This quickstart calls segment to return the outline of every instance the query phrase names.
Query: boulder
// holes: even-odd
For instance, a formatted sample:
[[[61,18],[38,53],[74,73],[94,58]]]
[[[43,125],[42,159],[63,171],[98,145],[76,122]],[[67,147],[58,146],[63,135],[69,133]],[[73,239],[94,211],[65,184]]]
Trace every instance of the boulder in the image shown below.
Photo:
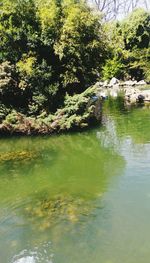
[[[113,77],[110,81],[109,83],[111,86],[115,85],[119,83],[119,80],[117,78]]]
[[[108,80],[105,80],[103,84],[104,87],[108,86]]]
[[[137,82],[137,85],[146,85],[147,84],[144,80],[140,80],[142,81]]]
[[[94,85],[94,87],[98,89],[102,87],[103,87],[104,83],[99,81],[98,83],[97,81]]]
[[[110,96],[114,97],[115,99],[118,95],[117,91],[113,90],[110,91]]]
[[[137,85],[137,81],[135,80],[127,80],[129,81],[125,81],[124,84],[126,86],[133,86]]]
[[[137,100],[139,103],[143,103],[145,98],[144,95],[140,94],[139,93]]]
[[[136,104],[137,100],[137,95],[135,94],[130,94],[132,95],[128,95],[128,101],[132,104]]]
[[[145,98],[144,101],[149,102],[150,102],[150,90],[144,90],[143,89],[142,94]]]
[[[106,99],[108,96],[106,92],[104,91],[103,91],[99,93],[99,95],[102,99]]]

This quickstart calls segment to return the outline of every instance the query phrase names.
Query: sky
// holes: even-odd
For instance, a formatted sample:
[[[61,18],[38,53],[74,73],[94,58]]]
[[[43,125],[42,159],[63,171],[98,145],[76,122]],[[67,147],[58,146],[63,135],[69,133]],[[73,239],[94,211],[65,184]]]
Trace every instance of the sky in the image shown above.
[[[134,7],[136,2],[136,6],[137,8],[139,7],[143,8],[147,9],[146,8],[150,10],[150,0],[118,0],[115,2],[119,3],[118,2],[125,6],[125,10],[123,7],[119,12],[119,13],[116,18],[119,20],[123,19],[126,15],[132,11],[132,2]],[[112,1],[113,3],[113,0],[94,0],[89,0],[90,5],[94,3],[95,2],[99,2],[101,7],[103,5],[104,1],[106,2],[106,5]],[[109,12],[107,9],[105,12],[107,15],[108,17],[108,12],[112,13],[113,5],[110,5]],[[130,7],[128,11],[128,9],[129,5]]]

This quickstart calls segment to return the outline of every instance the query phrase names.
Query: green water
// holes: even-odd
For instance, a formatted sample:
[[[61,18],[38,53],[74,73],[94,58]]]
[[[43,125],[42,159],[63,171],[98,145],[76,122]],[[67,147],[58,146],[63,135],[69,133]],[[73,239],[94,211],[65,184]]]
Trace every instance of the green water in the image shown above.
[[[122,113],[115,109],[111,111],[106,111],[103,118],[103,125],[93,130],[74,134],[49,137],[11,138],[0,138],[0,263],[7,263],[134,263],[150,263],[150,136],[150,109],[136,109]]]

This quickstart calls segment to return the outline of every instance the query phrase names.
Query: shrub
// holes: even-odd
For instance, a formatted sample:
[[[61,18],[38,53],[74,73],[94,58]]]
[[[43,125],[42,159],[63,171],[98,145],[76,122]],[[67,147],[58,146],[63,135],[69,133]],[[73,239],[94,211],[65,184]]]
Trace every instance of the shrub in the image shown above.
[[[108,59],[103,67],[102,75],[104,80],[108,80],[114,77],[118,78],[122,78],[125,68],[124,64],[116,57],[112,58],[114,59]]]

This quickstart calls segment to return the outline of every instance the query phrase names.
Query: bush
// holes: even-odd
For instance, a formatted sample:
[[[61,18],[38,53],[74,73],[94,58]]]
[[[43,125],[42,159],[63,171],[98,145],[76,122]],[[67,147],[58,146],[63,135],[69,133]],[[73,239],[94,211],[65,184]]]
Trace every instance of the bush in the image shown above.
[[[101,102],[96,96],[95,86],[91,88],[89,88],[81,94],[77,94],[73,96],[66,95],[63,109],[60,109],[57,111],[53,120],[53,123],[55,123],[57,129],[60,130],[70,130],[79,129],[87,127],[90,123],[98,123],[100,119],[101,115],[101,110],[100,108],[97,115],[97,113],[96,108],[100,106]],[[97,98],[94,101],[93,98]]]
[[[108,80],[114,77],[118,78],[122,78],[123,76],[123,75],[125,68],[124,64],[117,58],[115,57],[112,59],[110,59],[106,60],[106,64],[103,66],[102,75],[104,80]]]
[[[9,113],[6,117],[5,121],[3,122],[6,124],[17,124],[18,122],[18,113],[14,110],[12,110],[11,113]]]
[[[5,104],[0,104],[0,123],[2,123],[2,122],[10,112],[11,110],[4,105]]]

